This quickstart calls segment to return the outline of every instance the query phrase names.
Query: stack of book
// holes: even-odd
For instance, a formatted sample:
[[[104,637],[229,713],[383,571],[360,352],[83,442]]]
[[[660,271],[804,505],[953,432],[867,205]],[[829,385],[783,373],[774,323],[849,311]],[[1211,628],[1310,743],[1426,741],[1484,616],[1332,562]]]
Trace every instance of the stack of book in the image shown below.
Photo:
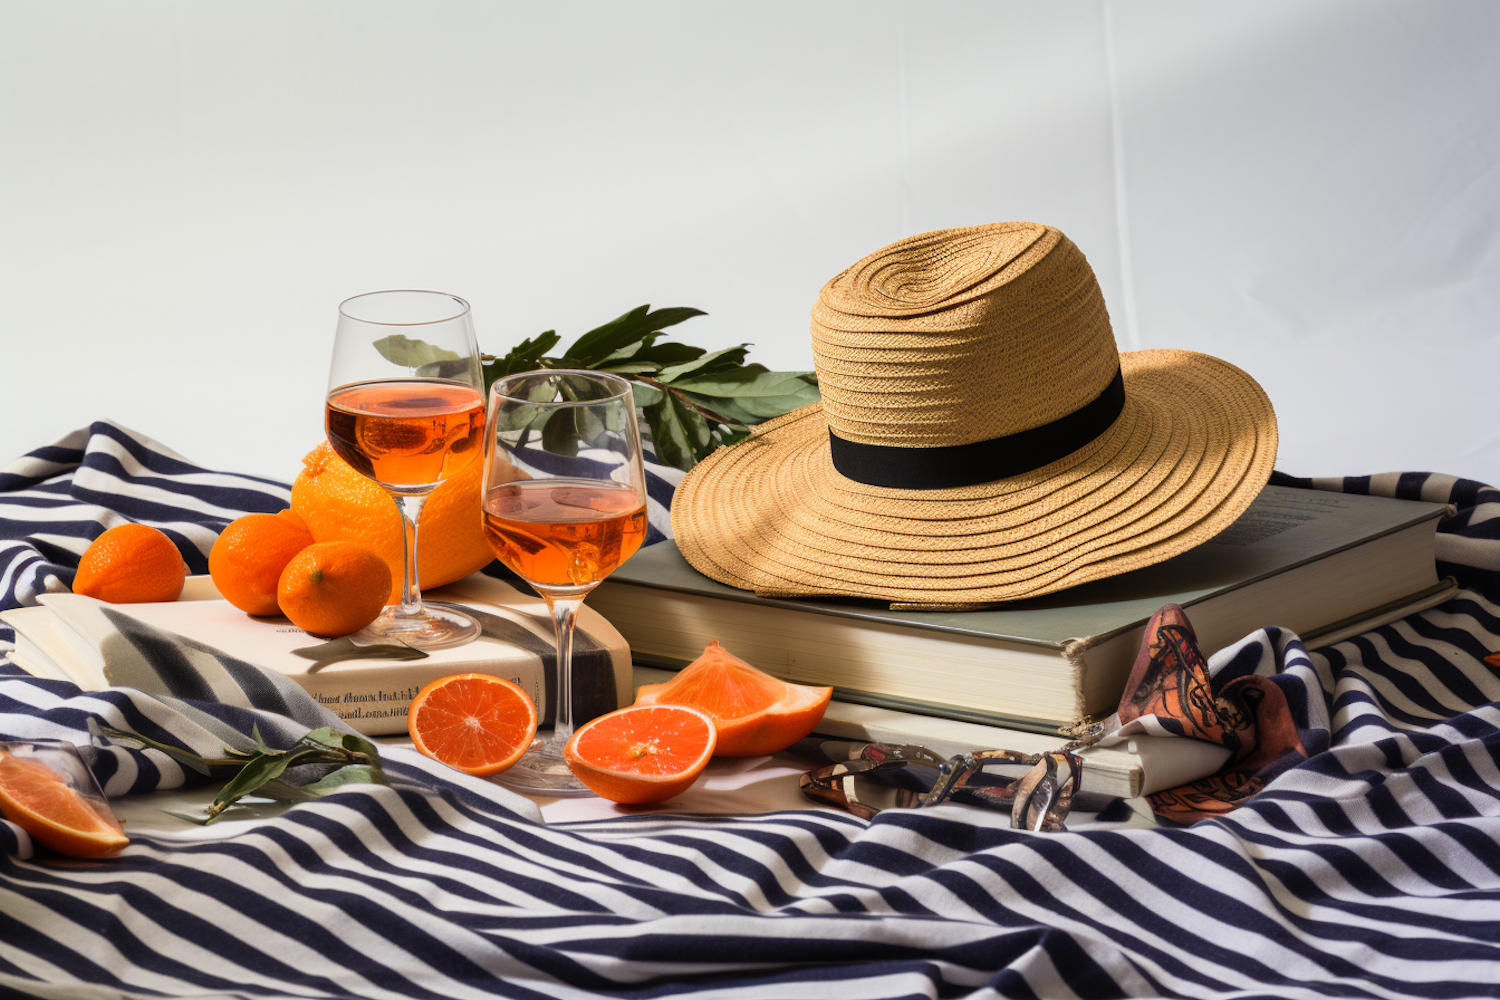
[[[1456,592],[1454,581],[1437,577],[1434,554],[1437,523],[1450,509],[1443,504],[1268,486],[1234,525],[1208,542],[1161,564],[1035,599],[969,612],[894,611],[873,602],[770,599],[715,583],[693,570],[669,542],[643,550],[613,574],[588,600],[626,636],[637,665],[678,669],[715,639],[747,661],[787,681],[834,686],[836,702],[822,729],[857,738],[861,727],[934,747],[974,742],[1026,751],[1057,746],[1059,730],[1114,713],[1151,615],[1165,603],[1183,605],[1207,655],[1264,626],[1281,626],[1299,634],[1310,649],[1333,643],[1439,603]],[[1142,790],[1166,787],[1122,755],[1106,768],[1108,788]]]
[[[669,541],[640,551],[591,594],[579,619],[581,656],[575,651],[575,720],[633,701],[634,689],[694,660],[711,640],[785,681],[835,687],[835,698],[817,732],[840,739],[920,743],[942,755],[996,747],[1036,753],[1059,745],[1059,730],[1114,712],[1150,616],[1165,603],[1183,605],[1207,654],[1265,625],[1297,632],[1310,647],[1324,646],[1446,600],[1457,586],[1435,575],[1436,526],[1447,505],[1269,486],[1235,525],[1208,542],[1156,566],[1036,599],[970,612],[893,611],[872,602],[768,599],[718,584],[692,570]],[[451,673],[479,671],[510,677],[534,695],[543,719],[554,679],[545,665],[552,641],[550,620],[540,599],[478,574],[425,596],[483,610],[493,623],[484,640],[413,661],[362,659],[319,665],[294,653],[318,642],[283,620],[251,619],[219,599],[208,578],[193,578],[179,603],[112,607],[164,631],[281,673],[368,735],[403,733],[409,699],[426,682]],[[41,606],[0,613],[18,631],[13,661],[34,674],[66,677],[90,689],[111,683],[111,635],[88,624],[75,595],[46,595]],[[1086,752],[1084,786],[1102,794],[1134,796],[1178,783],[1172,749],[1142,738],[1132,747]]]

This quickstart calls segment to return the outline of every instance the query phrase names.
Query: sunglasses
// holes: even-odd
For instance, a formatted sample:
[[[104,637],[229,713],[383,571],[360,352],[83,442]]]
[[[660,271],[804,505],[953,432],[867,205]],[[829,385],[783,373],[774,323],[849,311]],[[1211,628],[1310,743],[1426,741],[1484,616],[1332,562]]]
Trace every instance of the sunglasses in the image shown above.
[[[1087,744],[1075,741],[1051,752],[1027,754],[998,748],[941,758],[922,746],[863,742],[823,741],[821,751],[838,762],[805,772],[799,782],[805,796],[868,820],[887,808],[922,808],[950,801],[1010,810],[1012,828],[1051,832],[1062,831],[1081,779],[1082,761],[1073,751]]]

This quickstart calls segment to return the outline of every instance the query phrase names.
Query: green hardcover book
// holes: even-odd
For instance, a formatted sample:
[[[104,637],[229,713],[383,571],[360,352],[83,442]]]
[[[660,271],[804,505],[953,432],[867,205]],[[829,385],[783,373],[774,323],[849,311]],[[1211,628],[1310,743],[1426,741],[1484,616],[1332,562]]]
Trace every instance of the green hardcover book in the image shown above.
[[[1150,615],[1167,602],[1184,606],[1207,654],[1262,626],[1279,625],[1299,633],[1310,646],[1332,643],[1445,600],[1457,588],[1436,576],[1434,550],[1437,522],[1449,509],[1442,504],[1268,486],[1238,521],[1214,539],[1161,564],[1043,597],[969,612],[897,611],[875,602],[764,598],[714,582],[692,569],[670,541],[640,551],[589,596],[588,602],[624,634],[637,664],[680,669],[713,640],[774,676],[805,684],[832,685],[841,700],[991,725],[1047,731],[1114,712]]]

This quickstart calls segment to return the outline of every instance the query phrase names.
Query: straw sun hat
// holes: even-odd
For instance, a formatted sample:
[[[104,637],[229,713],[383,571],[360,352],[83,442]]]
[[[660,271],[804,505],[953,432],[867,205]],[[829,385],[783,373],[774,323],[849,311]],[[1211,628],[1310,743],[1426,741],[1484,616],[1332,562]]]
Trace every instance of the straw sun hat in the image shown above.
[[[1033,597],[1159,562],[1210,538],[1241,515],[1268,479],[1278,443],[1273,409],[1263,390],[1239,368],[1207,355],[1182,350],[1117,351],[1099,286],[1081,251],[1054,227],[1014,222],[916,235],[872,254],[828,282],[813,309],[811,330],[822,401],[758,426],[748,440],[710,455],[687,475],[673,499],[673,528],[680,550],[692,565],[714,580],[769,596],[873,597],[900,605],[963,606]]]

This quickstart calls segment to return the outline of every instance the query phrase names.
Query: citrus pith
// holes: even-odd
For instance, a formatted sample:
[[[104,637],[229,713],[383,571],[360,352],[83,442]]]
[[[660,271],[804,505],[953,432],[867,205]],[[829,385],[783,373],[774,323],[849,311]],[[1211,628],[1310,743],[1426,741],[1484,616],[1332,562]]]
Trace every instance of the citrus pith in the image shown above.
[[[702,711],[713,718],[718,730],[717,755],[731,757],[767,755],[785,749],[811,733],[826,712],[833,688],[792,684],[770,676],[723,649],[717,642],[711,642],[702,655],[668,682],[640,687],[635,705],[685,705]]]
[[[507,679],[485,674],[469,673],[441,678],[425,686],[412,701],[408,715],[408,731],[418,751],[469,774],[486,777],[511,767],[529,748],[537,732],[538,716],[535,704],[523,689]]]
[[[714,754],[717,734],[713,720],[697,709],[676,705],[633,705],[595,718],[577,730],[564,748],[565,759],[574,776],[602,797],[624,804],[644,804],[665,801],[689,789]]]
[[[113,817],[101,815],[61,777],[40,761],[24,759],[0,749],[0,814],[25,830],[37,841],[59,853],[75,857],[99,857],[113,853],[126,846],[128,840]]]

